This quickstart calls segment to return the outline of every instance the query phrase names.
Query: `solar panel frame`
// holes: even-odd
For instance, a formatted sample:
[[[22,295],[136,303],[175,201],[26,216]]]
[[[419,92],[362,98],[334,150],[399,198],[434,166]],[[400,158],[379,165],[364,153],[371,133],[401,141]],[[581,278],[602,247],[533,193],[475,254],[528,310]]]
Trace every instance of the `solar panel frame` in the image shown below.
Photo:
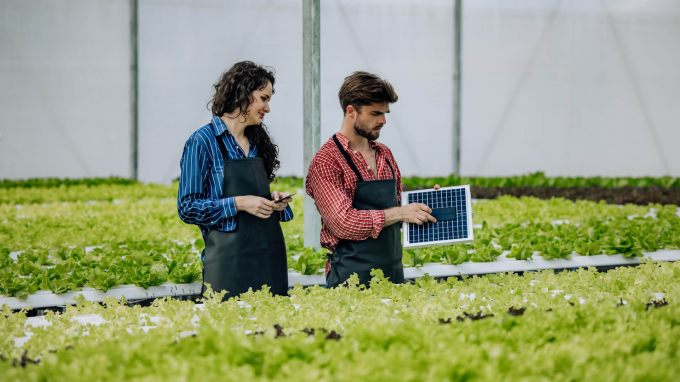
[[[444,195],[457,193],[459,198],[455,201],[456,210],[463,210],[457,213],[457,234],[465,236],[461,238],[447,239],[440,240],[428,237],[426,241],[412,240],[411,232],[422,234],[423,231],[427,231],[428,235],[439,234],[439,228],[445,223],[449,226],[443,230],[451,230],[454,223],[443,222],[431,223],[429,227],[419,226],[415,224],[404,222],[402,223],[403,245],[403,249],[408,249],[469,243],[474,241],[470,189],[469,185],[446,187],[436,190],[432,189],[424,190],[408,191],[402,192],[401,199],[401,205],[405,206],[410,203],[409,200],[411,194],[425,193],[429,194],[433,193],[438,196],[439,204],[447,204],[446,201],[441,201]],[[431,208],[450,207],[450,205],[438,205],[434,206],[426,203]],[[464,193],[464,202],[459,194]],[[414,195],[414,198],[418,198],[423,195]],[[462,223],[463,228],[459,227]]]

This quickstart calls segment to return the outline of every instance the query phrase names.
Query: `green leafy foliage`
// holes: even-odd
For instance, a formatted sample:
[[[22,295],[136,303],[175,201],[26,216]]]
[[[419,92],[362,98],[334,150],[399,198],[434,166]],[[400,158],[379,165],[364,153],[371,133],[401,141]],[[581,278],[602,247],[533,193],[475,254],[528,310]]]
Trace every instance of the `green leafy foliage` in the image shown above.
[[[199,262],[195,262],[188,266],[177,266],[173,268],[168,278],[169,281],[176,284],[186,284],[195,282],[202,279],[202,264]]]
[[[25,311],[13,312],[4,306],[0,321],[0,375],[7,380],[35,381],[54,380],[204,380],[214,374],[218,380],[298,381],[308,377],[341,381],[374,380],[435,380],[541,380],[600,381],[602,376],[615,381],[674,380],[680,370],[676,357],[680,334],[676,329],[680,308],[680,264],[645,262],[641,266],[621,268],[604,273],[589,269],[562,272],[540,271],[525,277],[507,273],[478,277],[452,278],[438,282],[430,277],[419,278],[414,284],[392,285],[378,272],[373,272],[370,289],[358,285],[356,277],[337,289],[295,287],[288,297],[272,296],[268,290],[249,292],[222,303],[222,295],[208,290],[202,309],[196,309],[193,302],[161,298],[148,307],[128,307],[125,301],[107,298],[102,306],[80,298],[63,313],[49,313],[43,318],[49,325],[39,329],[29,328]],[[76,323],[79,316],[101,316],[103,324],[80,326]],[[29,340],[17,347],[13,342],[28,330],[33,333]],[[649,291],[664,292],[663,298],[651,295]]]
[[[467,247],[460,245],[455,245],[443,250],[441,259],[443,264],[458,265],[470,260],[471,257],[468,251]]]
[[[610,254],[621,254],[625,257],[641,257],[643,256],[639,249],[634,240],[629,237],[614,236],[616,237],[609,237],[604,245],[604,249],[605,253]]]
[[[120,275],[115,271],[110,271],[92,270],[88,276],[85,286],[91,287],[106,292],[111,288],[122,283],[122,282],[126,277]]]
[[[405,267],[421,267],[426,264],[432,261],[432,249],[422,248],[424,249],[415,249],[403,251],[403,255],[402,262]]]
[[[89,187],[107,185],[136,185],[141,184],[135,180],[113,176],[108,178],[88,178],[76,179],[42,178],[37,178],[25,180],[8,180],[6,179],[0,180],[0,188],[50,188],[61,187],[84,186]]]
[[[489,245],[475,245],[475,251],[471,257],[471,261],[476,262],[490,262],[494,261],[502,254],[502,250],[496,248],[492,245],[488,244]]]
[[[574,251],[578,254],[582,256],[590,256],[602,254],[602,250],[600,242],[583,240],[584,241],[578,241],[574,243]]]
[[[69,187],[68,195],[75,200],[106,199],[92,196],[91,192],[106,193],[118,186],[122,199],[114,203],[105,203],[27,204],[19,208],[11,204],[1,204],[0,241],[0,262],[5,272],[0,273],[0,281],[5,284],[6,295],[23,295],[23,290],[33,293],[40,289],[57,291],[76,290],[85,286],[105,290],[117,285],[128,284],[150,286],[166,280],[175,283],[200,281],[202,267],[198,255],[205,245],[198,229],[179,220],[176,211],[176,184],[168,188],[171,197],[139,184],[70,184],[50,188],[32,187],[0,189],[15,192],[34,192],[44,195],[59,194],[60,187]],[[495,200],[476,203],[474,220],[482,228],[475,228],[475,244],[426,248],[404,251],[403,262],[406,267],[421,267],[428,263],[461,264],[467,261],[487,262],[496,260],[504,250],[507,258],[527,261],[535,252],[545,258],[568,258],[570,254],[591,255],[622,253],[626,256],[639,256],[641,252],[680,248],[680,222],[675,205],[618,206],[586,201],[573,202],[562,199],[541,200],[533,198],[502,197]],[[303,274],[322,273],[327,251],[316,252],[304,246],[302,235],[302,198],[294,198],[291,206],[297,218],[282,225],[287,243],[288,268]],[[270,187],[287,192],[298,192],[302,184],[300,179],[280,178]],[[9,258],[9,251],[25,250],[15,262]],[[93,251],[86,251],[84,246],[101,245]],[[550,223],[560,219],[564,224]]]
[[[302,252],[296,260],[294,260],[292,267],[295,271],[299,272],[304,275],[311,275],[323,273],[323,268],[327,260],[328,251],[324,249],[316,252],[311,248],[304,248]]]
[[[558,240],[553,240],[542,245],[540,256],[546,259],[564,259],[569,260],[571,257],[571,248]]]
[[[517,260],[528,260],[532,259],[533,252],[533,248],[531,245],[530,241],[526,240],[521,243],[513,243],[511,249],[510,253],[505,256],[508,258],[513,258]]]

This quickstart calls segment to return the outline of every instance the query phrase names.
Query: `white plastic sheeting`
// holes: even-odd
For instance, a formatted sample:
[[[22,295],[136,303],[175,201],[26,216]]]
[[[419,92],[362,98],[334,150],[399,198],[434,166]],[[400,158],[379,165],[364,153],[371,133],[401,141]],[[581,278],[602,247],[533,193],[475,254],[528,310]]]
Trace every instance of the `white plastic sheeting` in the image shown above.
[[[680,98],[680,2],[675,0],[511,0],[466,0],[463,17],[462,173],[478,175],[508,175],[544,170],[549,175],[659,176],[667,174],[680,175],[680,110],[677,106]]]
[[[59,177],[84,177],[117,175],[128,176],[130,168],[130,64],[129,1],[80,1],[0,0],[0,137],[0,178]]]
[[[274,67],[277,73],[276,92],[270,105],[272,110],[264,119],[279,146],[282,164],[279,174],[300,176],[302,172],[302,3],[297,0],[275,1],[201,1],[164,1],[142,2],[140,10],[140,176],[145,181],[164,182],[178,176],[183,144],[191,133],[208,122],[211,114],[204,108],[211,95],[211,85],[223,71],[237,61],[250,60]],[[342,118],[337,93],[345,77],[358,69],[376,73],[392,82],[400,98],[392,108],[381,140],[391,147],[404,173],[433,175],[450,172],[451,136],[453,9],[451,1],[321,1],[321,54],[322,144],[339,129]],[[432,152],[440,159],[432,163]]]
[[[467,175],[507,175],[543,170],[549,175],[680,175],[680,150],[673,148],[680,140],[680,43],[680,2],[673,0],[477,0],[463,2],[462,172]],[[0,0],[0,178],[67,177],[129,175],[130,118],[129,95],[129,10],[127,1],[77,1]],[[168,182],[178,176],[183,143],[192,132],[208,122],[210,115],[205,106],[211,95],[211,84],[234,62],[246,59],[275,67],[277,74],[276,93],[265,121],[280,146],[281,175],[302,175],[302,20],[300,0],[151,0],[139,2],[139,174],[143,181]],[[355,70],[370,70],[391,81],[401,98],[393,107],[380,139],[391,147],[405,175],[445,175],[451,172],[452,119],[453,1],[322,0],[321,17],[322,142],[338,129],[342,116],[336,95],[344,77]]]

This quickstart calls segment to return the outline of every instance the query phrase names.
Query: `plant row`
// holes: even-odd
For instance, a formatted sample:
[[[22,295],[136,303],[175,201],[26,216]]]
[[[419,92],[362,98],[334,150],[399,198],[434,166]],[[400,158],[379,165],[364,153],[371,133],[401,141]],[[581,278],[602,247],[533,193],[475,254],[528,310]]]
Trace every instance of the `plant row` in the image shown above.
[[[588,200],[597,202],[602,201],[612,204],[635,204],[639,205],[658,204],[665,205],[669,204],[680,205],[680,187],[660,187],[656,186],[644,187],[633,187],[605,188],[600,186],[586,187],[526,187],[471,187],[471,198],[482,199],[494,199],[503,195],[536,197],[541,199],[562,198],[574,201],[583,200]]]
[[[577,225],[573,224],[532,223],[522,224],[508,224],[498,227],[493,227],[484,223],[482,229],[475,229],[475,242],[470,244],[409,250],[404,251],[404,265],[418,267],[428,263],[439,263],[457,265],[468,261],[477,262],[491,262],[497,260],[504,251],[509,251],[505,257],[520,260],[530,260],[537,256],[547,259],[571,259],[573,254],[584,256],[621,254],[625,257],[643,257],[642,251],[651,252],[666,249],[680,249],[680,220],[674,216],[669,219],[621,219],[601,220],[593,219]]]
[[[194,243],[199,250],[204,246],[197,228],[183,224],[174,214],[172,201],[147,201],[116,204],[75,204],[50,206],[28,206],[19,210],[6,206],[15,215],[0,225],[0,233],[5,232],[9,246],[4,249],[7,264],[0,277],[3,295],[23,297],[38,290],[49,290],[59,293],[87,286],[103,290],[122,284],[132,284],[147,287],[163,283],[197,280],[200,264],[196,264],[197,252],[190,252],[190,245],[183,250],[192,259],[183,264],[194,264],[189,270],[169,264],[166,256],[177,251],[172,240],[177,237],[186,243]],[[653,209],[634,206],[618,207],[602,203],[582,202],[575,203],[558,199],[546,201],[532,198],[503,197],[497,200],[476,204],[476,218],[485,218],[483,227],[475,229],[475,245],[463,245],[404,251],[405,266],[421,266],[428,263],[460,264],[467,261],[487,262],[496,260],[504,250],[511,252],[506,256],[522,260],[538,256],[546,258],[568,258],[574,253],[584,255],[607,254],[622,254],[626,256],[640,256],[640,251],[652,252],[661,249],[673,249],[679,247],[680,219],[674,206],[657,206]],[[319,274],[327,259],[327,250],[316,251],[303,247],[301,220],[297,224],[285,223],[288,268],[305,275]],[[9,263],[6,254],[11,250],[26,250],[16,263]],[[83,246],[104,244],[104,248],[85,254]],[[558,218],[565,218],[581,224],[550,224]],[[297,203],[292,206],[299,219],[302,212]],[[80,270],[82,260],[88,265]],[[123,266],[110,268],[111,264]],[[182,275],[172,275],[175,270]],[[187,272],[196,276],[185,276]]]
[[[678,204],[678,188],[680,188],[680,178],[667,177],[655,178],[606,178],[602,177],[586,178],[581,177],[575,178],[547,177],[542,173],[511,177],[460,177],[456,176],[427,178],[413,177],[403,179],[404,190],[431,188],[436,184],[443,186],[472,185],[473,197],[485,199],[493,198],[500,195],[533,196],[541,198],[558,197],[574,200],[586,199],[621,204],[629,203],[642,204],[654,203],[669,204]],[[178,183],[168,186],[156,184],[145,184],[127,179],[114,177],[110,178],[78,179],[31,179],[23,181],[0,180],[0,204],[19,204],[85,201],[109,201],[117,199],[166,198],[177,198]],[[294,177],[278,177],[276,183],[272,184],[272,189],[296,190],[303,187],[302,179]]]
[[[176,199],[178,194],[178,183],[176,182],[171,185],[147,184],[120,179],[114,179],[110,182],[105,182],[109,179],[92,179],[86,180],[60,183],[52,186],[16,187],[0,187],[0,204],[17,204],[21,205],[32,204],[71,202],[108,201],[129,199],[162,198]],[[296,192],[297,188],[302,187],[301,180],[293,178],[278,178],[276,183],[272,184],[272,189]],[[47,180],[36,179],[36,184]],[[13,182],[5,181],[11,184]]]
[[[59,178],[35,178],[24,180],[12,180],[4,179],[0,180],[0,188],[47,188],[60,187],[83,186],[92,187],[90,186],[113,185],[136,185],[141,183],[134,180],[115,176],[107,178],[83,178],[79,179]]]
[[[464,177],[453,175],[446,177],[410,177],[404,178],[404,185],[411,188],[416,188],[420,187],[431,188],[436,184],[443,186],[452,186],[468,184],[473,186],[488,187],[521,187],[525,186],[556,187],[581,187],[598,186],[610,188],[629,186],[642,187],[658,186],[663,187],[680,187],[680,178],[667,176],[661,177],[548,177],[542,171],[525,175],[502,177]],[[108,178],[84,178],[80,179],[38,178],[23,180],[0,180],[0,188],[24,188],[67,187],[79,185],[89,186],[110,185],[134,185],[140,183],[135,180],[113,176]],[[302,178],[294,177],[277,177],[280,182],[295,183],[297,187],[302,187]]]
[[[435,247],[404,251],[403,263],[407,267],[420,267],[429,263],[438,263],[456,265],[468,262],[493,262],[506,250],[506,257],[528,261],[538,256],[547,259],[570,259],[573,253],[584,256],[620,254],[626,257],[642,257],[642,251],[652,252],[664,249],[680,249],[680,220],[672,212],[661,210],[657,219],[642,218],[630,219],[624,218],[600,220],[591,219],[579,225],[543,223],[509,224],[495,227],[485,224],[475,232],[475,244]],[[56,293],[78,290],[85,286],[105,291],[117,285],[131,284],[146,288],[167,282],[186,283],[200,280],[202,267],[197,253],[191,244],[181,245],[173,242],[154,244],[135,242],[122,247],[107,245],[86,253],[83,247],[28,251],[18,255],[18,261],[14,262],[6,249],[1,253],[0,294],[10,297],[24,298],[38,290],[49,290]],[[320,274],[327,259],[327,250],[316,251],[304,247],[300,237],[287,237],[288,268],[305,275]],[[203,240],[196,240],[196,249],[202,249]]]
[[[174,240],[191,243],[202,236],[196,226],[183,223],[178,217],[175,199],[144,199],[140,200],[124,200],[117,203],[76,203],[41,205],[25,205],[20,208],[9,204],[0,205],[0,248],[6,247],[14,251],[30,249],[56,249],[67,246],[92,246],[110,243],[120,245],[142,241],[158,243]],[[563,199],[541,200],[533,198],[502,197],[496,200],[475,204],[474,223],[479,224],[485,221],[492,225],[511,223],[551,221],[556,220],[584,221],[590,218],[622,217],[648,214],[652,208],[661,209],[662,205],[639,206],[629,205],[622,208],[617,206],[583,201],[575,203]],[[302,198],[295,198],[291,205],[295,218],[289,222],[281,224],[286,236],[303,235],[303,218]]]
[[[649,187],[653,186],[664,187],[680,187],[680,178],[667,176],[658,178],[652,177],[642,177],[638,178],[630,177],[547,177],[542,171],[531,174],[507,177],[461,177],[453,174],[447,177],[434,177],[426,178],[418,177],[404,178],[403,183],[406,190],[433,188],[436,183],[444,187],[450,186],[467,185],[478,187],[591,187],[597,186],[607,188],[628,187]]]
[[[221,296],[209,292],[200,310],[191,301],[158,300],[151,306],[129,308],[125,302],[108,297],[103,306],[78,299],[76,307],[67,307],[65,314],[49,313],[45,316],[48,326],[27,329],[25,312],[0,314],[0,373],[4,380],[89,380],[297,380],[311,378],[318,380],[502,380],[609,381],[674,380],[680,368],[676,359],[680,337],[680,307],[677,302],[680,285],[680,264],[646,262],[639,266],[599,273],[593,269],[561,272],[541,271],[526,277],[509,274],[456,278],[440,282],[424,276],[412,284],[395,285],[385,281],[377,271],[369,289],[357,286],[356,277],[341,288],[294,288],[288,297],[272,297],[267,290],[246,293],[221,303]],[[104,323],[97,325],[77,325],[77,317],[99,315]],[[30,339],[17,348],[13,340],[29,335]]]
[[[177,284],[191,283],[202,278],[202,264],[191,244],[183,245],[171,242],[164,245],[153,245],[146,243],[137,243],[123,247],[106,246],[87,252],[83,247],[65,248],[58,250],[26,251],[18,255],[16,263],[10,256],[8,250],[0,250],[0,295],[23,299],[40,290],[50,291],[56,294],[81,290],[84,286],[104,291],[119,285],[134,285],[145,288],[169,282]]]
[[[127,185],[113,184],[91,186],[83,185],[65,186],[49,188],[42,187],[28,188],[0,188],[0,204],[19,205],[73,202],[95,202],[120,200],[127,199],[166,198],[174,200],[177,198],[177,187],[172,187],[154,184],[140,184]]]
[[[570,259],[573,253],[584,256],[621,254],[625,257],[642,257],[642,251],[651,252],[666,249],[680,249],[680,219],[668,208],[659,211],[656,218],[629,218],[591,219],[580,224],[526,223],[507,224],[495,227],[485,223],[475,231],[475,240],[473,244],[426,248],[404,251],[403,263],[407,267],[420,267],[429,263],[438,263],[456,265],[468,262],[495,262],[504,251],[509,251],[505,257],[528,261],[538,256],[547,259]],[[19,254],[15,263],[10,257],[8,248],[0,254],[0,294],[10,297],[24,298],[39,290],[49,290],[56,293],[78,290],[85,286],[105,291],[120,284],[131,284],[146,288],[167,282],[186,283],[200,280],[202,267],[197,251],[203,248],[203,241],[199,239],[194,246],[174,243],[151,244],[147,242],[131,242],[122,247],[109,245],[86,252],[83,247],[65,248],[57,250],[29,250]],[[287,242],[288,268],[305,275],[320,274],[327,259],[328,251],[305,248],[299,236],[288,236]]]

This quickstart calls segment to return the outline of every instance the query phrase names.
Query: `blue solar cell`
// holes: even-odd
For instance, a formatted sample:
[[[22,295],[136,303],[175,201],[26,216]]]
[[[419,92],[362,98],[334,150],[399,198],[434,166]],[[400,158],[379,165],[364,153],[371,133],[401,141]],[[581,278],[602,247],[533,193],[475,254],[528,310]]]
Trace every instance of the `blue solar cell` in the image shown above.
[[[408,240],[411,244],[462,239],[468,238],[467,215],[466,192],[465,188],[455,188],[457,189],[435,190],[408,193],[408,203],[423,203],[427,205],[431,208],[455,208],[457,216],[456,220],[439,221],[436,223],[427,223],[420,225],[408,223]]]

